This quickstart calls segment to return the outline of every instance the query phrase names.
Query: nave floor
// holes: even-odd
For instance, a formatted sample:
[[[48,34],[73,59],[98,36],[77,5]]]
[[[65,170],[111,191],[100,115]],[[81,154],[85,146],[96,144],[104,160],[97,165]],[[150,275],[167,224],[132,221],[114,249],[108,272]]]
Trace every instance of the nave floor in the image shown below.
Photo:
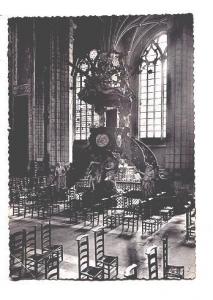
[[[195,278],[195,248],[189,245],[186,245],[184,241],[185,231],[185,215],[174,216],[174,217],[158,231],[151,236],[141,236],[141,220],[139,223],[139,229],[137,233],[126,232],[122,233],[122,225],[112,230],[108,228],[105,229],[105,254],[114,256],[118,256],[119,270],[118,279],[124,279],[124,270],[133,263],[138,264],[138,278],[148,278],[147,257],[145,253],[147,248],[153,245],[158,246],[158,256],[159,278],[162,278],[162,244],[161,237],[168,233],[168,239],[169,247],[168,251],[169,255],[169,264],[174,265],[183,265],[186,280]],[[63,244],[64,252],[64,260],[60,265],[60,279],[78,279],[78,258],[76,236],[83,234],[89,234],[90,260],[90,264],[94,266],[94,234],[90,226],[84,227],[83,223],[75,225],[70,225],[64,217],[58,216],[53,216],[51,219],[52,231],[52,244]],[[24,229],[29,230],[36,225],[37,227],[37,248],[40,249],[40,225],[44,220],[33,219],[20,217],[9,217],[9,226],[11,233]]]

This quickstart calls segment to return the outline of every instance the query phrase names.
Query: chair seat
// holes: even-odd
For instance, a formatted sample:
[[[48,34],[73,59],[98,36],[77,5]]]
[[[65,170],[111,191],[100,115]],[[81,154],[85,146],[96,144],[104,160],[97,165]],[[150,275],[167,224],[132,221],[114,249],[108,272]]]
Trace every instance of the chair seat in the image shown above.
[[[160,216],[152,216],[151,219],[156,220],[161,220],[163,218]]]
[[[184,276],[184,267],[182,266],[176,266],[168,265],[166,269],[166,277],[172,277],[183,278]]]
[[[170,210],[168,209],[162,209],[161,208],[160,213],[169,213]]]
[[[51,245],[50,247],[46,247],[45,246],[44,251],[51,251],[58,250],[63,247],[61,246],[63,245]]]
[[[44,255],[42,254],[35,254],[27,256],[27,259],[37,261],[42,261],[44,259]]]
[[[103,259],[97,260],[105,264],[111,264],[115,262],[116,262],[117,258],[118,257],[113,256],[109,256],[105,255],[101,258]]]
[[[81,274],[88,276],[91,276],[95,278],[97,276],[102,272],[102,268],[98,267],[88,266],[88,267],[83,270],[82,270]]]
[[[126,219],[131,219],[135,216],[131,215],[124,215],[123,217]]]
[[[174,208],[170,206],[167,206],[163,209],[171,210],[175,209]]]
[[[151,219],[146,219],[148,220],[144,220],[143,222],[149,224],[155,224],[155,220]]]

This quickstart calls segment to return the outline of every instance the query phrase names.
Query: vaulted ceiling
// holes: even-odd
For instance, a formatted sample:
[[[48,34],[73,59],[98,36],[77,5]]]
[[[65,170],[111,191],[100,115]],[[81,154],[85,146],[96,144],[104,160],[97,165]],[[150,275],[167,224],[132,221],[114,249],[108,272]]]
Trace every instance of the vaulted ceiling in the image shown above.
[[[78,17],[73,19],[76,25],[74,48],[74,53],[75,57],[80,57],[92,49],[95,48],[105,51],[115,50],[119,52],[122,52],[126,59],[127,65],[134,63],[136,57],[140,54],[148,39],[157,33],[157,32],[166,30],[169,16],[167,15],[162,15],[118,16],[115,15],[111,16],[100,16]]]

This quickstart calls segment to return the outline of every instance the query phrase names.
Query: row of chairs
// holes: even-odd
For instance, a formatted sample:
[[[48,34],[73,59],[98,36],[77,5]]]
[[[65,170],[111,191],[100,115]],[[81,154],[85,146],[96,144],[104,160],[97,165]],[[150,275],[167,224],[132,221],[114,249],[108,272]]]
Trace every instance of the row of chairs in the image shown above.
[[[51,217],[53,215],[60,212],[60,205],[44,198],[43,199],[33,198],[35,199],[31,199],[27,198],[29,199],[21,199],[18,201],[12,203],[12,212],[13,216],[21,216],[25,217],[29,216],[32,218],[36,217],[39,218],[47,219]]]
[[[47,271],[45,277],[49,273],[51,264],[55,265],[57,259],[59,262],[63,261],[63,245],[56,245],[52,244],[52,240],[51,225],[49,221],[46,225],[41,224],[41,250],[38,254],[37,243],[37,231],[35,225],[32,230],[28,231],[24,230],[14,233],[10,235],[10,240],[9,244],[10,248],[10,275],[11,279],[17,280],[23,278],[37,278],[41,275],[42,269],[46,264],[45,270]]]
[[[47,176],[39,176],[35,177],[12,177],[9,179],[9,183],[10,189],[18,190],[22,191],[21,190],[34,186],[35,187],[40,186],[46,186],[47,184]]]
[[[138,230],[138,225],[139,215],[136,208],[128,208],[122,209],[120,208],[104,209],[104,207],[98,206],[96,205],[90,208],[85,208],[79,207],[80,203],[74,200],[70,202],[70,212],[69,210],[70,223],[75,223],[84,222],[84,226],[89,226],[94,227],[100,225],[100,221],[102,218],[104,227],[115,228],[122,224],[122,231],[131,229],[133,232]]]
[[[96,205],[90,208],[82,208],[80,205],[82,201],[71,200],[70,203],[69,215],[70,219],[70,223],[75,223],[84,222],[84,226],[88,226],[91,225],[92,227],[96,226],[100,224],[100,217],[102,214],[103,226],[108,227],[112,229],[118,227],[116,226],[122,225],[122,231],[129,230],[129,229],[133,232],[138,231],[138,223],[141,216],[142,222],[142,233],[149,232],[153,233],[161,227],[163,223],[169,220],[173,216],[174,212],[173,207],[167,207],[163,210],[169,213],[166,219],[159,211],[159,215],[154,215],[149,218],[145,218],[142,213],[140,203],[134,206],[130,205],[122,207],[114,207],[106,209],[100,205],[98,206]]]
[[[108,280],[112,279],[116,279],[118,275],[118,257],[105,255],[104,242],[104,227],[100,227],[94,230],[95,254],[95,266],[91,266],[89,263],[89,239],[88,235],[82,235],[77,237],[78,249],[78,255],[79,277],[80,280],[84,279],[101,280],[107,279]],[[184,279],[184,266],[180,266],[170,265],[168,261],[168,236],[163,239],[163,279]],[[146,250],[146,254],[148,259],[148,265],[149,279],[159,279],[158,269],[157,246],[153,246]],[[127,267],[124,273],[124,279],[138,279],[137,272],[138,267],[135,263]]]
[[[149,232],[148,233],[152,234],[160,229],[162,225],[170,220],[174,215],[174,208],[170,206],[167,206],[159,211],[159,214],[150,216],[150,218],[144,219],[142,219],[142,234]]]
[[[10,208],[11,206],[13,216],[22,216],[26,217],[27,216],[33,218],[35,215],[38,218],[44,218],[42,219],[49,218],[55,214],[59,214],[62,208],[62,203],[65,211],[69,205],[68,204],[70,199],[75,197],[74,193],[75,189],[74,187],[68,190],[63,190],[57,191],[57,195],[55,189],[51,186],[36,191],[28,190],[23,192],[14,191],[10,193]]]
[[[94,232],[95,257],[95,266],[91,266],[89,262],[89,239],[88,235],[82,235],[77,237],[78,251],[78,261],[79,275],[79,279],[89,279],[93,280],[116,279],[118,274],[118,256],[110,256],[105,254],[104,241],[104,227],[100,227],[93,230]]]

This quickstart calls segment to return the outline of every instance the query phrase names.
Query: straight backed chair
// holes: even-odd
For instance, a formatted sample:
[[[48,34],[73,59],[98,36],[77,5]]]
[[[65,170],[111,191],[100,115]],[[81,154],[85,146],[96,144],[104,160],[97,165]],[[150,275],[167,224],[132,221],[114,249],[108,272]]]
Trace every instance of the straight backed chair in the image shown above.
[[[106,227],[110,228],[112,229],[116,227],[116,216],[113,214],[112,209],[104,209],[103,212],[103,226]]]
[[[168,262],[168,237],[164,237],[166,238],[163,238],[163,275],[164,279],[184,279],[184,266],[179,266],[169,265]]]
[[[124,274],[124,279],[130,280],[133,279],[137,279],[137,265],[135,264],[131,264],[133,265],[128,266],[125,271]]]
[[[80,209],[79,202],[81,201],[74,199],[70,199],[69,202],[69,214],[70,224],[77,224],[80,220]]]
[[[155,221],[156,226],[156,230],[159,230],[163,223],[163,219],[162,216],[154,215],[150,217],[150,219]]]
[[[93,229],[94,234],[95,250],[95,260],[96,266],[104,268],[103,269],[104,275],[104,279],[116,279],[118,275],[118,257],[116,256],[111,256],[105,255],[104,235],[104,228],[102,227],[97,227],[99,228]]]
[[[83,212],[84,224],[84,226],[92,225],[92,227],[97,226],[99,225],[100,217],[99,211],[96,211],[93,207],[91,208],[85,208]]]
[[[10,276],[12,280],[18,280],[22,278],[23,277],[24,269],[24,262],[25,242],[25,231],[23,230],[12,234],[10,234],[9,242],[10,254],[10,263],[9,267],[10,271]]]
[[[57,280],[59,279],[59,253],[57,252],[56,256],[50,255],[49,257],[45,258],[45,279],[52,280],[54,279]]]
[[[32,201],[30,202],[25,203],[24,208],[24,218],[26,217],[27,213],[29,213],[32,219],[33,217],[33,215],[35,208],[36,205],[35,202]]]
[[[88,235],[81,235],[77,237],[78,251],[78,260],[79,278],[80,280],[84,279],[97,280],[104,280],[103,267],[90,266],[89,263],[89,244]]]
[[[152,234],[157,230],[158,226],[158,225],[155,219],[150,218],[148,219],[142,219],[142,234],[147,233]]]
[[[149,275],[149,279],[158,279],[158,268],[157,251],[157,246],[153,246],[149,248],[148,248],[146,252],[146,254],[148,258],[148,267]]]
[[[132,228],[132,232],[136,231],[134,230],[138,231],[138,222],[139,216],[135,209],[124,209],[124,211],[122,219],[122,231],[124,231],[127,226],[127,230],[128,230],[130,226]]]
[[[52,214],[52,208],[51,203],[46,200],[43,199],[39,201],[38,202],[36,205],[37,218],[40,219],[50,219]]]
[[[168,209],[164,208],[160,210],[160,216],[162,216],[162,217],[165,222],[169,221],[169,220],[171,216],[171,211]]]
[[[111,213],[112,215],[115,219],[115,227],[119,226],[121,223],[122,225],[123,213],[124,212],[123,209],[119,209],[119,208],[114,207],[111,209]]]
[[[42,270],[44,266],[45,261],[44,260],[48,253],[45,254],[37,253],[36,245],[36,226],[34,226],[32,230],[27,232],[25,230],[25,238],[26,236],[25,243],[25,277],[29,278],[38,278],[40,274],[41,276]]]
[[[165,206],[164,209],[169,210],[169,216],[171,219],[174,215],[174,207],[172,206]]]
[[[59,254],[59,260],[60,262],[63,261],[63,245],[52,245],[51,226],[50,220],[46,225],[41,224],[41,248],[42,254],[48,253],[51,252],[54,254],[58,252]]]
[[[24,198],[20,197],[20,195],[14,199],[12,205],[12,212],[13,216],[18,216],[18,217],[24,214],[25,200]]]

